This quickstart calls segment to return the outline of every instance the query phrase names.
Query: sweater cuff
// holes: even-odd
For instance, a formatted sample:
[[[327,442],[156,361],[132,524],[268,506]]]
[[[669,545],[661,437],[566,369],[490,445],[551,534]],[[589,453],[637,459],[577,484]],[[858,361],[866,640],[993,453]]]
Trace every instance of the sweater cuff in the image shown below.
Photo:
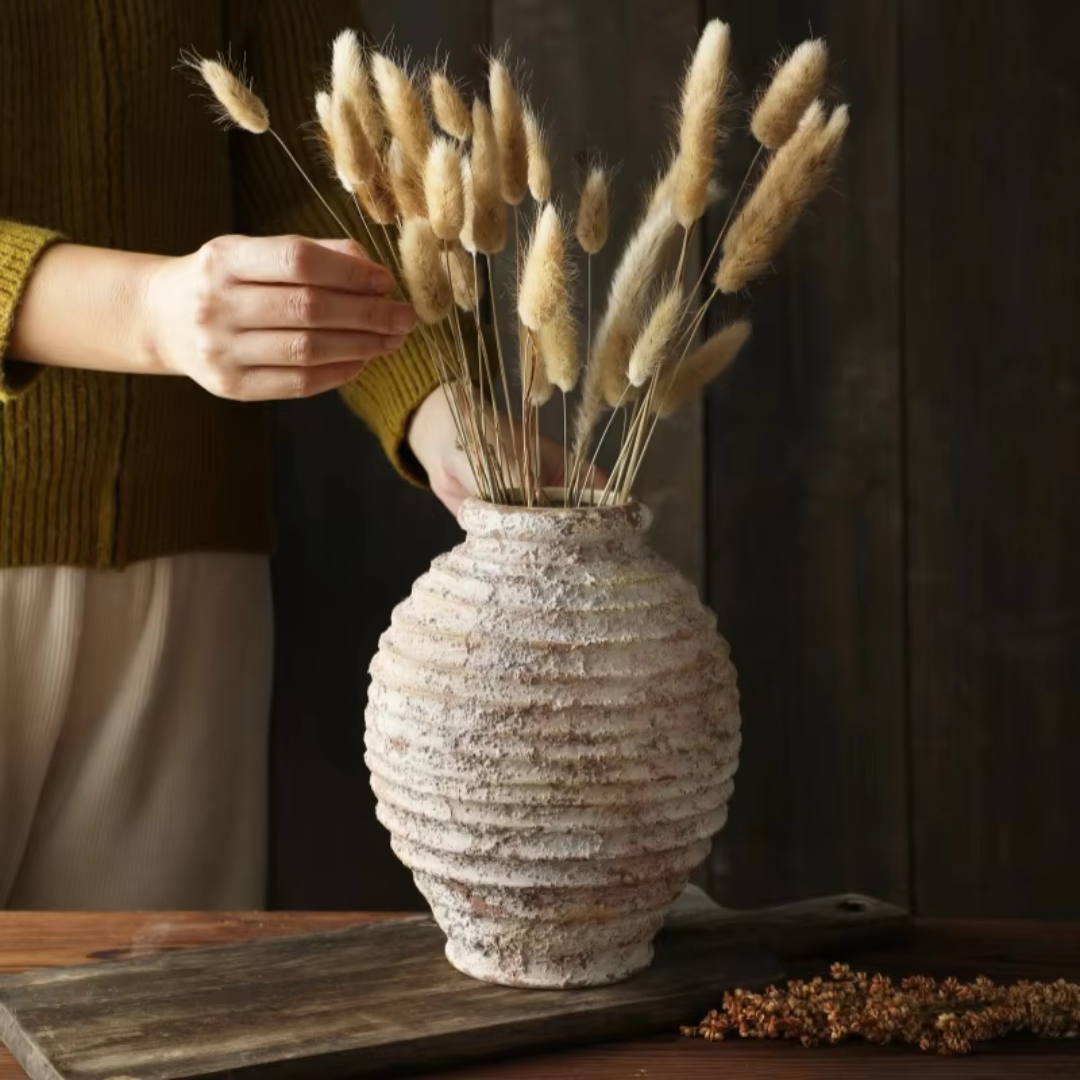
[[[7,357],[17,308],[26,284],[38,258],[49,245],[62,238],[56,232],[15,222],[3,221],[0,225],[0,403],[10,401],[24,392],[34,381],[40,370],[39,365]]]
[[[396,469],[405,479],[418,486],[427,486],[427,476],[407,445],[408,427],[413,415],[422,402],[440,385],[438,375],[423,345],[413,334],[395,354],[373,361],[364,371],[340,391],[350,407],[378,438],[385,454]]]

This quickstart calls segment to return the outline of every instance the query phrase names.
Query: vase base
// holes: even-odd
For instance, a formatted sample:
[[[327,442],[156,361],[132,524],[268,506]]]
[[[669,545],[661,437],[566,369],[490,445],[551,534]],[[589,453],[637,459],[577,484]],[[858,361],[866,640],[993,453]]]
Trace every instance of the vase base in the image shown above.
[[[653,960],[653,948],[651,940],[620,948],[594,953],[585,957],[555,960],[501,955],[496,950],[488,951],[468,947],[448,940],[445,951],[447,959],[459,971],[478,980],[510,987],[536,989],[571,989],[606,985],[624,980],[648,967]]]

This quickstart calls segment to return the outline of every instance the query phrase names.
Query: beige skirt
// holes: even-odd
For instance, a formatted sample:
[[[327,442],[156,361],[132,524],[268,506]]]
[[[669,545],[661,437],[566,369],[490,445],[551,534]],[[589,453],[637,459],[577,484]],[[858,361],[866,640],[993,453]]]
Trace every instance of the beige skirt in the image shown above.
[[[0,907],[19,909],[259,909],[265,904],[268,732],[272,663],[272,620],[268,560],[254,555],[196,554],[139,563],[121,572],[52,567],[0,570]]]

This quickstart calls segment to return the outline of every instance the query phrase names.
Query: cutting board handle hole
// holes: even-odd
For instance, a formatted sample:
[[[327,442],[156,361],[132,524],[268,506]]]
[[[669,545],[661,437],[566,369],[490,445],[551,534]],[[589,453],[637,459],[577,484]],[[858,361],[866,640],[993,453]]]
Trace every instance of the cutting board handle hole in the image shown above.
[[[846,913],[857,913],[864,912],[867,908],[866,903],[862,900],[846,898],[839,901],[837,908]]]

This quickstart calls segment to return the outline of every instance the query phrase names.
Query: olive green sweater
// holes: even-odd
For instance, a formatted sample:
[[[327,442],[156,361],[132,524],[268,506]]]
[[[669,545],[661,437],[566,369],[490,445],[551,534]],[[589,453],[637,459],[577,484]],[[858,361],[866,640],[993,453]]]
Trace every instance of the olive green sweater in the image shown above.
[[[0,455],[0,568],[48,563],[117,568],[136,560],[191,551],[268,551],[273,541],[266,407],[220,400],[187,379],[93,373],[71,369],[37,369],[8,354],[22,291],[40,253],[60,235],[76,243],[179,256],[221,233],[340,235],[273,141],[215,127],[194,87],[175,68],[181,47],[209,55],[229,48],[244,56],[276,126],[300,157],[312,157],[299,129],[308,119],[315,85],[328,63],[332,35],[355,20],[356,4],[334,0],[4,0],[0,5]],[[409,416],[438,382],[429,360],[410,337],[397,355],[377,360],[342,394],[375,433],[392,461],[407,475],[402,447]]]

